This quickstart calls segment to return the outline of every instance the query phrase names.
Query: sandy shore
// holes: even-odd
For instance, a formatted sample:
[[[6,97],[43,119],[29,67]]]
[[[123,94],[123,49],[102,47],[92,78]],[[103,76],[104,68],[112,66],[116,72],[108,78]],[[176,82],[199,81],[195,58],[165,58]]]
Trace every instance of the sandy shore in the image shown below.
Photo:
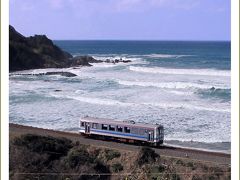
[[[132,151],[137,151],[142,147],[131,144],[126,144],[117,142],[98,140],[84,137],[77,133],[58,131],[52,130],[33,127],[14,124],[10,123],[9,126],[9,138],[11,139],[17,136],[28,133],[33,134],[50,136],[57,137],[64,137],[69,139],[73,141],[78,141],[82,144],[90,145],[100,147],[104,147],[121,150]],[[152,148],[156,151],[155,152],[163,156],[174,158],[186,159],[190,159],[196,161],[207,163],[212,163],[217,164],[223,166],[231,166],[231,156],[232,155],[223,153],[215,152],[211,152],[192,149],[183,148],[167,146],[162,146],[164,147],[156,148]]]

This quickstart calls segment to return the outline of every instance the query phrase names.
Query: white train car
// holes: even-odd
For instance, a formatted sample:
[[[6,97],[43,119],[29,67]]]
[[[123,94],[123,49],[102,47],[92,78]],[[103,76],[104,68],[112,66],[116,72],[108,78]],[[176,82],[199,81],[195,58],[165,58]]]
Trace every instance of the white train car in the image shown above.
[[[117,121],[109,119],[104,119],[88,117],[87,117],[80,119],[80,133],[86,135],[93,135],[97,136],[108,137],[120,140],[131,142],[146,142],[152,144],[156,146],[163,144],[164,134],[164,130],[163,126],[156,124],[135,123],[134,121]]]

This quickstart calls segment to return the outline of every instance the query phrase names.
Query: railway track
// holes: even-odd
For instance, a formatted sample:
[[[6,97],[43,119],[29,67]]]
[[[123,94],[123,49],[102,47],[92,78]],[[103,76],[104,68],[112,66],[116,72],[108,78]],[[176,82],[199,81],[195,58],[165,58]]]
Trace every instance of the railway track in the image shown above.
[[[120,150],[131,151],[137,151],[144,145],[125,143],[115,141],[111,141],[100,139],[81,136],[78,132],[70,132],[58,131],[47,129],[33,127],[14,124],[10,123],[9,126],[9,132],[10,138],[24,134],[30,133],[31,134],[44,135],[56,137],[64,137],[76,142],[77,140],[82,144],[90,145],[95,146],[114,149]],[[231,166],[231,155],[219,152],[212,152],[194,149],[183,148],[165,145],[158,147],[152,147],[156,152],[162,156],[173,158],[180,158],[184,160],[192,160],[200,162],[208,163],[212,163],[224,166]]]

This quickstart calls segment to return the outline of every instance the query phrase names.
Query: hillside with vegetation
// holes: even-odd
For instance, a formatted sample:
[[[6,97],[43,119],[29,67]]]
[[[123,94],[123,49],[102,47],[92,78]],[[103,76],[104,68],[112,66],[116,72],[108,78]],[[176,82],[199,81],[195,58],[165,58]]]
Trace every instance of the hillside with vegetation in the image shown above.
[[[45,179],[77,179],[82,180],[87,179],[94,180],[107,179],[105,180],[136,179],[150,179],[154,180],[163,179],[172,179],[176,180],[183,179],[188,179],[199,180],[203,179],[220,180],[230,179],[230,168],[226,167],[221,167],[217,165],[199,162],[186,159],[180,159],[162,156],[156,153],[151,148],[145,147],[139,149],[138,153],[129,151],[112,149],[81,144],[79,141],[74,142],[65,138],[60,138],[30,134],[25,134],[20,136],[14,137],[10,136],[10,179],[15,180],[36,179],[34,178]]]

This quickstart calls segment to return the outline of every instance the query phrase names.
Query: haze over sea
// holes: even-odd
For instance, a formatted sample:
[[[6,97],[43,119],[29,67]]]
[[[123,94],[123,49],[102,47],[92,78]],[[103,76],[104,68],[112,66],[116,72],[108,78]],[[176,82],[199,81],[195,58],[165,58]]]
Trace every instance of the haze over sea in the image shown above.
[[[164,124],[166,143],[175,145],[192,147],[218,151],[230,152],[231,135],[230,130],[231,109],[230,42],[184,41],[54,41],[58,46],[74,55],[89,55],[97,59],[116,59],[131,60],[131,63],[97,63],[90,67],[59,69],[53,69],[58,71],[68,71],[79,75],[75,77],[49,76],[10,76],[10,122],[38,127],[77,132],[80,118],[86,115],[101,118],[108,118],[120,120],[133,120],[139,122]],[[54,71],[52,69],[27,70],[32,73]]]

